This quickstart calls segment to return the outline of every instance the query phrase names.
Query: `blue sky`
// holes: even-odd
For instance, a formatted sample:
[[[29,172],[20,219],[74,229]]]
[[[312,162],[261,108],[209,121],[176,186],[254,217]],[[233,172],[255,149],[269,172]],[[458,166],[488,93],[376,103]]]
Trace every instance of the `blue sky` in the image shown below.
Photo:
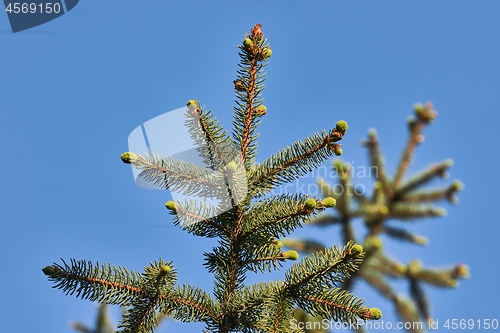
[[[3,331],[68,333],[67,323],[71,319],[92,325],[96,311],[94,304],[55,291],[39,269],[64,257],[111,263],[139,271],[155,259],[173,260],[179,271],[179,282],[197,285],[211,292],[211,278],[203,267],[203,252],[210,250],[213,242],[186,234],[173,226],[164,204],[170,195],[166,192],[141,189],[134,184],[130,168],[118,158],[127,149],[128,133],[145,121],[179,107],[194,97],[207,106],[230,131],[238,45],[254,23],[261,23],[273,50],[264,94],[268,113],[260,127],[259,161],[286,145],[345,119],[350,126],[343,145],[343,159],[357,165],[367,165],[366,152],[358,143],[372,126],[377,128],[390,172],[394,171],[407,137],[405,123],[414,103],[432,100],[440,116],[426,131],[426,142],[419,147],[410,171],[416,171],[431,163],[451,158],[455,161],[450,180],[459,179],[465,184],[458,206],[443,205],[448,211],[447,217],[414,223],[411,229],[431,239],[428,247],[409,246],[388,241],[385,249],[403,261],[420,257],[427,266],[444,266],[462,261],[471,267],[472,279],[463,281],[455,291],[428,288],[433,314],[442,326],[447,319],[498,319],[499,270],[495,268],[498,252],[497,167],[500,161],[496,141],[500,107],[500,3],[496,1],[251,1],[83,1],[62,17],[22,33],[11,34],[6,13],[0,16],[0,106],[0,139],[3,159],[0,198],[1,223],[0,246]],[[389,304],[364,287],[353,290],[370,304],[381,308],[387,321],[397,322]],[[203,325],[167,322],[160,332],[201,332]],[[306,229],[299,234],[319,238],[334,245],[339,241],[337,233]],[[280,274],[250,277],[250,281],[278,279]]]

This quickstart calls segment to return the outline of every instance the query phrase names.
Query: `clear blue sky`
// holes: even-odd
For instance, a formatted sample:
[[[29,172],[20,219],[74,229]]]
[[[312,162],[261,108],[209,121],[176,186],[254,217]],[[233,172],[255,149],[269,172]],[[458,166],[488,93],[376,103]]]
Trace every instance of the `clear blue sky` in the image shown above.
[[[407,136],[405,122],[415,102],[433,101],[440,117],[426,131],[426,143],[418,148],[412,172],[448,157],[454,160],[450,180],[459,179],[466,185],[457,206],[444,205],[449,214],[444,218],[414,223],[411,229],[430,238],[430,246],[422,247],[386,242],[387,250],[403,261],[421,257],[426,266],[444,266],[462,261],[471,267],[472,279],[463,281],[457,290],[428,289],[434,317],[442,323],[447,319],[498,319],[499,272],[497,268],[499,220],[498,216],[499,158],[497,143],[500,106],[500,2],[496,1],[210,1],[81,1],[73,10],[52,22],[12,35],[6,14],[0,14],[0,140],[2,148],[0,205],[2,230],[0,234],[1,268],[0,281],[2,332],[64,333],[71,318],[92,325],[96,311],[94,305],[54,290],[40,269],[63,257],[107,262],[140,271],[150,262],[161,257],[174,262],[179,271],[179,282],[197,285],[211,292],[211,277],[202,266],[204,252],[209,250],[214,242],[191,236],[173,226],[164,204],[170,195],[166,192],[141,189],[134,184],[130,168],[120,161],[119,155],[127,149],[128,134],[144,121],[184,105],[194,97],[211,109],[230,130],[238,45],[254,23],[261,23],[273,49],[265,92],[268,113],[260,128],[260,161],[284,146],[344,119],[350,124],[344,142],[344,159],[357,165],[367,165],[366,152],[358,143],[372,126],[378,130],[390,172],[394,170]],[[396,322],[391,306],[374,294],[361,287],[354,292],[384,311],[384,319]],[[165,323],[160,332],[201,332],[202,324]],[[334,228],[329,235],[310,229],[302,232],[336,244],[339,240]],[[281,274],[252,277],[251,281],[277,279]]]

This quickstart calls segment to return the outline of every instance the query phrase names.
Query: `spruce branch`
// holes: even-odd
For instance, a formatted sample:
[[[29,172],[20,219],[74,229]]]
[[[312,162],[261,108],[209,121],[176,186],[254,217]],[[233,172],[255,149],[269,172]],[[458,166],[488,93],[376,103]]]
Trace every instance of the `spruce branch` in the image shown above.
[[[410,136],[395,175],[393,182],[393,187],[397,189],[411,161],[416,146],[423,141],[423,135],[421,134],[425,125],[429,124],[437,117],[437,112],[433,108],[433,104],[429,101],[425,106],[421,104],[416,104],[414,107],[416,115],[416,119],[410,119]]]
[[[329,133],[324,132],[316,133],[309,137],[301,141],[297,141],[293,145],[286,147],[259,164],[249,177],[249,189],[252,194],[258,196],[262,196],[269,192],[276,186],[296,180],[310,172],[324,163],[336,152],[338,148],[334,143],[342,138],[343,134],[337,131],[337,127]]]
[[[164,157],[160,155],[153,154],[150,156],[146,154],[143,156],[134,154],[136,160],[132,163],[133,167],[142,170],[138,177],[143,177],[145,180],[163,188],[173,191],[177,191],[187,195],[214,197],[218,194],[220,179],[222,175],[211,172],[204,168],[200,167],[193,163],[175,159],[169,156]],[[123,155],[131,153],[126,152],[121,156],[124,161]]]
[[[346,133],[347,123],[340,120],[330,132],[320,132],[281,150],[259,165],[255,164],[259,122],[268,111],[262,103],[265,75],[263,69],[273,53],[258,23],[246,36],[240,48],[237,79],[233,81],[236,98],[234,110],[232,137],[228,136],[215,117],[195,100],[188,100],[184,124],[205,167],[171,157],[154,154],[144,156],[129,151],[120,156],[123,162],[141,170],[140,177],[165,189],[200,198],[219,199],[217,204],[208,204],[195,199],[168,201],[165,205],[176,225],[197,237],[218,238],[218,245],[204,254],[206,270],[214,276],[213,296],[198,287],[187,285],[177,285],[177,272],[172,262],[156,261],[145,268],[142,274],[106,264],[101,266],[85,261],[71,260],[71,265],[54,264],[43,269],[48,278],[67,294],[75,293],[80,298],[128,307],[119,325],[123,332],[153,332],[161,316],[169,316],[184,322],[203,322],[207,333],[253,332],[299,333],[304,331],[291,325],[297,305],[315,316],[324,316],[333,320],[352,321],[356,318],[377,320],[382,316],[379,309],[365,307],[363,300],[344,290],[338,289],[338,284],[348,281],[361,264],[363,257],[363,247],[350,241],[343,247],[324,248],[305,257],[285,272],[284,280],[246,286],[247,271],[268,271],[281,268],[287,261],[299,260],[299,253],[294,250],[282,251],[283,244],[278,238],[289,234],[309,221],[320,212],[337,205],[337,197],[327,196],[320,198],[296,194],[262,197],[277,185],[295,180],[316,168],[334,154],[338,156],[342,153],[340,141]],[[320,244],[307,243],[304,248],[311,250],[320,248]]]
[[[335,286],[349,277],[352,272],[356,271],[363,258],[363,248],[359,245],[350,242],[343,248],[338,248],[334,246],[330,249],[327,248],[320,252],[313,253],[306,257],[286,271],[285,276],[285,280],[288,290],[293,291],[299,289],[303,286],[307,286],[311,288],[319,288],[325,285]]]
[[[429,166],[419,173],[412,176],[407,180],[399,187],[395,190],[395,197],[400,197],[402,193],[411,193],[412,190],[419,188],[430,182],[432,180],[438,177],[442,178],[446,175],[446,171],[453,165],[453,161],[450,158],[445,161],[440,163],[433,164]]]
[[[236,156],[227,156],[234,155],[235,149],[233,149],[232,144],[224,129],[212,113],[201,108],[197,100],[191,100],[187,102],[188,110],[185,122],[194,144],[197,148],[200,155],[204,160],[204,164],[215,170],[222,166],[226,166]]]
[[[431,317],[429,302],[425,293],[425,284],[443,288],[452,288],[458,286],[458,280],[470,277],[467,265],[459,264],[448,269],[424,268],[419,261],[403,264],[389,258],[383,248],[383,242],[379,235],[384,234],[393,239],[419,245],[426,245],[429,240],[406,229],[407,222],[444,216],[447,211],[434,205],[444,200],[456,203],[456,193],[464,188],[460,181],[455,181],[444,187],[433,189],[427,189],[428,184],[438,178],[446,178],[448,169],[453,165],[450,159],[431,165],[414,175],[405,179],[405,175],[418,145],[424,141],[423,130],[438,116],[430,102],[425,105],[416,104],[414,108],[415,114],[408,122],[409,137],[393,178],[389,177],[386,171],[378,137],[375,130],[371,129],[363,145],[367,147],[371,174],[375,179],[371,196],[353,191],[354,185],[351,179],[351,170],[350,165],[339,160],[334,161],[332,168],[338,179],[338,184],[344,191],[336,194],[334,187],[321,178],[317,181],[323,195],[333,196],[338,202],[334,215],[323,215],[307,225],[324,227],[336,225],[340,225],[340,235],[343,241],[356,240],[357,236],[353,224],[356,219],[362,219],[367,230],[365,238],[362,243],[365,253],[363,261],[359,263],[358,270],[352,272],[350,278],[343,282],[342,287],[350,291],[356,281],[363,280],[392,302],[399,316],[407,322],[429,321]],[[305,246],[315,241],[306,239],[289,241],[285,239],[282,243],[289,247],[309,253],[313,247]],[[391,279],[405,280],[409,286],[410,299],[398,294],[391,285]],[[411,327],[408,332],[423,332],[422,328]]]

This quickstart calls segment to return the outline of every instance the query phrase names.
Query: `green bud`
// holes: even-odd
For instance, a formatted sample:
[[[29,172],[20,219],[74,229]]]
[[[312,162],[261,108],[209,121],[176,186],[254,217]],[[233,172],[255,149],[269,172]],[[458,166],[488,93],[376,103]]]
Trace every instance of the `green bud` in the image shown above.
[[[341,156],[343,152],[343,151],[340,144],[330,144],[330,150],[337,156]]]
[[[126,152],[121,155],[121,159],[123,162],[124,163],[128,164],[132,164],[136,162],[137,162],[137,155],[134,153],[130,152]]]
[[[167,265],[165,265],[160,268],[160,273],[161,275],[165,275],[169,273],[171,271],[171,267]]]
[[[258,117],[261,116],[263,116],[267,114],[267,107],[263,105],[261,105],[254,109],[254,115]]]
[[[383,215],[387,215],[389,212],[389,208],[387,206],[383,205],[378,208],[379,213]]]
[[[439,216],[443,217],[447,215],[447,210],[443,208],[435,208],[434,210],[433,208],[433,212],[434,216]]]
[[[227,163],[226,168],[225,166],[226,172],[231,173],[237,172],[236,171],[238,167],[237,165],[234,161],[230,161],[232,162]]]
[[[290,260],[297,260],[299,257],[299,255],[297,251],[293,250],[290,250],[285,252],[285,257]]]
[[[370,252],[379,250],[383,248],[383,243],[381,239],[379,237],[375,236],[371,236],[367,237],[364,244],[365,244],[366,251]]]
[[[470,276],[470,270],[468,266],[463,264],[457,264],[456,268],[457,276],[460,278],[469,278]]]
[[[190,111],[191,111],[195,110],[198,106],[198,101],[196,100],[188,100],[187,104],[186,105]]]
[[[421,103],[416,103],[414,106],[414,110],[417,115],[420,115],[424,113],[426,109],[425,106]]]
[[[453,186],[453,190],[455,191],[459,191],[463,190],[465,186],[464,185],[463,183],[457,180],[458,181],[454,181],[452,185]]]
[[[304,209],[310,211],[316,208],[317,203],[315,199],[311,198],[309,199],[307,199],[304,205]]]
[[[335,131],[341,133],[343,135],[345,134],[348,127],[347,121],[341,120],[337,122],[336,125]]]
[[[252,46],[253,48],[253,41],[249,38],[245,38],[245,40],[243,42],[243,47],[247,50],[249,50]]]
[[[171,201],[166,202],[165,207],[166,205],[166,208],[172,211],[176,211],[176,205],[174,201],[170,200]]]
[[[416,236],[414,239],[415,242],[420,245],[427,245],[429,242],[428,238],[421,236]]]
[[[59,270],[56,268],[52,266],[47,266],[42,269],[42,270],[44,274],[48,276],[52,276],[56,274]]]
[[[272,53],[272,50],[268,47],[264,47],[262,51],[263,60],[266,60],[271,57]]]
[[[363,253],[363,246],[359,244],[355,244],[352,248],[351,250],[353,255],[354,254],[358,255],[362,253]]]
[[[322,200],[322,203],[324,206],[329,208],[337,206],[336,205],[336,199],[335,199],[331,197],[327,197]]]
[[[415,261],[411,261],[407,266],[407,272],[411,275],[415,274],[421,271],[422,267],[422,262],[419,260],[413,260]]]
[[[398,273],[402,275],[406,274],[407,272],[407,267],[405,265],[397,263],[395,267]]]
[[[369,309],[370,315],[370,319],[377,320],[381,318],[382,317],[382,313],[380,309],[376,308],[371,308]]]
[[[279,249],[280,249],[284,246],[283,245],[282,241],[278,240],[277,239],[274,243],[274,246]]]

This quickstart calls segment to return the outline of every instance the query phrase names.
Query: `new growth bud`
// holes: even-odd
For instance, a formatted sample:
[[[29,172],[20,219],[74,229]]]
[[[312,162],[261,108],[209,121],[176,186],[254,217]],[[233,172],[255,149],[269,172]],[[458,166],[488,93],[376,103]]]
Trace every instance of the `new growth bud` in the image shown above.
[[[236,172],[238,167],[236,163],[233,161],[232,161],[228,163],[227,164],[225,168],[227,173],[232,174]]]
[[[309,212],[311,212],[316,208],[317,204],[316,200],[312,198],[308,199],[307,199],[304,205],[304,209]]]
[[[410,276],[416,274],[421,271],[422,267],[422,262],[419,260],[415,260],[408,263],[407,268],[407,272]]]
[[[434,210],[433,208],[433,212],[434,216],[439,216],[443,217],[447,215],[447,210],[443,208],[435,208]]]
[[[286,259],[293,260],[297,260],[299,256],[298,252],[294,250],[289,250],[285,252],[285,255]]]
[[[452,183],[453,189],[455,191],[460,191],[464,189],[465,185],[461,182],[457,180]]]
[[[435,119],[437,115],[437,111],[433,110],[433,105],[431,102],[427,102],[425,105],[418,103],[414,105],[414,110],[416,115],[418,119],[424,123],[429,123]]]
[[[122,159],[123,163],[130,164],[134,164],[137,160],[137,155],[134,153],[130,152],[126,152],[121,155],[121,161]]]
[[[257,117],[263,116],[267,114],[267,107],[263,105],[261,105],[254,109],[253,115]]]
[[[337,156],[341,156],[343,152],[343,151],[340,144],[330,144],[330,150]]]
[[[272,53],[272,52],[271,48],[267,47],[264,47],[262,51],[262,59],[265,60],[269,59],[271,57]]]
[[[193,111],[197,108],[198,108],[198,101],[196,100],[189,100],[186,105],[188,108],[188,110],[192,112]]]
[[[253,41],[249,38],[245,38],[245,40],[243,42],[243,46],[245,50],[248,50],[253,47]]]
[[[366,238],[364,243],[367,252],[374,252],[382,249],[383,247],[383,243],[381,239],[379,237],[375,236],[370,236]]]
[[[382,317],[382,313],[380,309],[376,308],[371,308],[369,309],[370,315],[370,319],[374,320],[378,320],[379,319]]]
[[[348,127],[347,121],[341,120],[336,123],[335,131],[341,133],[343,135],[345,134]]]
[[[177,211],[176,210],[176,205],[174,201],[171,200],[167,202],[166,203],[165,205],[167,209],[173,212]]]
[[[171,267],[167,265],[165,265],[160,268],[160,273],[161,275],[165,275],[169,273],[171,271]]]
[[[381,318],[382,317],[382,313],[380,309],[376,308],[363,308],[361,313],[359,313],[360,318],[367,320],[377,320]]]
[[[351,252],[353,254],[354,254],[358,255],[362,253],[363,253],[363,246],[359,244],[356,244],[352,247]]]
[[[52,266],[47,266],[42,269],[42,270],[44,274],[48,276],[52,276],[56,274],[58,271],[58,269]]]
[[[417,115],[422,114],[424,111],[425,113],[425,108],[423,104],[421,103],[416,103],[414,106],[414,110]]]
[[[428,238],[421,236],[415,236],[414,239],[415,242],[420,245],[427,245],[429,242]]]
[[[460,263],[455,267],[456,274],[458,278],[469,278],[470,276],[470,270],[468,266]]]
[[[322,204],[326,207],[328,208],[335,207],[336,205],[336,199],[335,199],[331,197],[327,197],[322,200]]]

